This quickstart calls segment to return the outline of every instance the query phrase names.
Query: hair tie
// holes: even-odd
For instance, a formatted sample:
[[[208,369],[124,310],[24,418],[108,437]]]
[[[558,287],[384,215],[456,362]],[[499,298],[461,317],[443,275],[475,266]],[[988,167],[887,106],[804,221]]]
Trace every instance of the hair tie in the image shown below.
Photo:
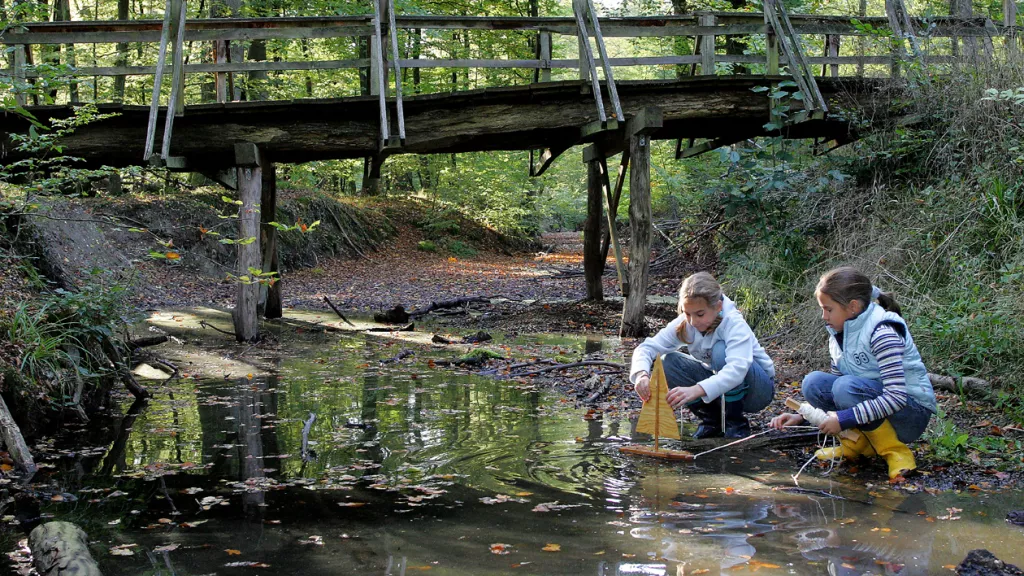
[[[882,292],[877,286],[872,285],[871,298],[872,300],[876,300],[881,296]]]

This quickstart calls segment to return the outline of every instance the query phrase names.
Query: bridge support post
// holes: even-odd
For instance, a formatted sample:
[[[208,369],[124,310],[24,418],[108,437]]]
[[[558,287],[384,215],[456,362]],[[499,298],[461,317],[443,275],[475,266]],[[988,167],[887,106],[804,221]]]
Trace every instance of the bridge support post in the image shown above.
[[[625,299],[619,336],[637,338],[646,336],[648,331],[644,320],[650,255],[652,226],[652,214],[650,194],[650,135],[663,126],[663,115],[661,109],[656,107],[646,107],[627,122],[626,131],[629,141],[630,163],[630,198],[629,217],[631,234],[628,265],[630,290]]]
[[[259,293],[259,286],[249,269],[259,269],[261,265],[260,246],[260,218],[257,205],[261,201],[262,173],[262,163],[259,151],[255,144],[249,143],[235,144],[235,163],[237,167],[237,186],[240,202],[238,217],[238,241],[236,245],[238,286],[235,307],[232,314],[235,334],[238,341],[253,342],[259,337],[258,316],[257,312]],[[255,241],[245,242],[253,237]],[[240,280],[247,277],[248,281]]]
[[[602,279],[605,263],[601,258],[601,221],[603,214],[602,206],[603,186],[600,162],[596,159],[585,159],[588,168],[587,191],[587,215],[583,227],[583,261],[588,300],[603,301],[603,290]]]
[[[268,223],[276,221],[276,166],[272,163],[266,163],[262,171],[262,182],[260,212],[260,219],[263,272],[274,272],[279,274],[270,278],[269,284],[260,284],[260,299],[263,315],[267,319],[281,318],[283,314],[282,309],[282,287],[278,260],[277,229]]]

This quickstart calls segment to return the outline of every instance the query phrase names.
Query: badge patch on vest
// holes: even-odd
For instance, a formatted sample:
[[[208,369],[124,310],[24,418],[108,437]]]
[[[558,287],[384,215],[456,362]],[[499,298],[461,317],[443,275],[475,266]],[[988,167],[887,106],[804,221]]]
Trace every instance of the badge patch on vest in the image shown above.
[[[852,355],[853,362],[859,366],[867,364],[871,361],[869,357],[865,352],[859,351]]]

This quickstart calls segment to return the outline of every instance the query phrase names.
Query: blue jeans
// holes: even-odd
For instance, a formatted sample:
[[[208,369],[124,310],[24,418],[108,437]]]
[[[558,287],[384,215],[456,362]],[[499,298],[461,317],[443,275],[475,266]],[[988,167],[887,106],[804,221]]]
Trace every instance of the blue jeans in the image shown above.
[[[663,364],[669,388],[684,386],[692,386],[711,376],[724,367],[726,363],[726,345],[721,340],[712,347],[711,370],[690,355],[677,352],[671,352],[664,355]],[[774,395],[774,378],[768,375],[759,364],[753,361],[744,379],[738,386],[724,393],[726,403],[743,400],[743,411],[747,413],[759,412],[770,403]]]
[[[826,411],[837,411],[854,407],[864,401],[880,397],[884,388],[881,381],[847,375],[839,376],[829,373],[816,371],[805,375],[802,385],[802,393],[811,405]],[[912,442],[918,439],[924,432],[932,415],[930,411],[922,406],[912,397],[908,396],[906,406],[887,418],[895,430],[899,440],[904,443]],[[881,425],[881,420],[857,426],[860,429],[870,431]]]

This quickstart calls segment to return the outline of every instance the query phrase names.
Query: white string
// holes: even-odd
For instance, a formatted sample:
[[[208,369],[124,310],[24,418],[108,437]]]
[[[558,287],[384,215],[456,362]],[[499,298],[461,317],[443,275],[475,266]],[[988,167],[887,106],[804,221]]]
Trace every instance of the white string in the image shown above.
[[[828,417],[827,412],[811,405],[807,402],[802,402],[799,407],[798,411],[805,420],[816,426],[820,426]]]

